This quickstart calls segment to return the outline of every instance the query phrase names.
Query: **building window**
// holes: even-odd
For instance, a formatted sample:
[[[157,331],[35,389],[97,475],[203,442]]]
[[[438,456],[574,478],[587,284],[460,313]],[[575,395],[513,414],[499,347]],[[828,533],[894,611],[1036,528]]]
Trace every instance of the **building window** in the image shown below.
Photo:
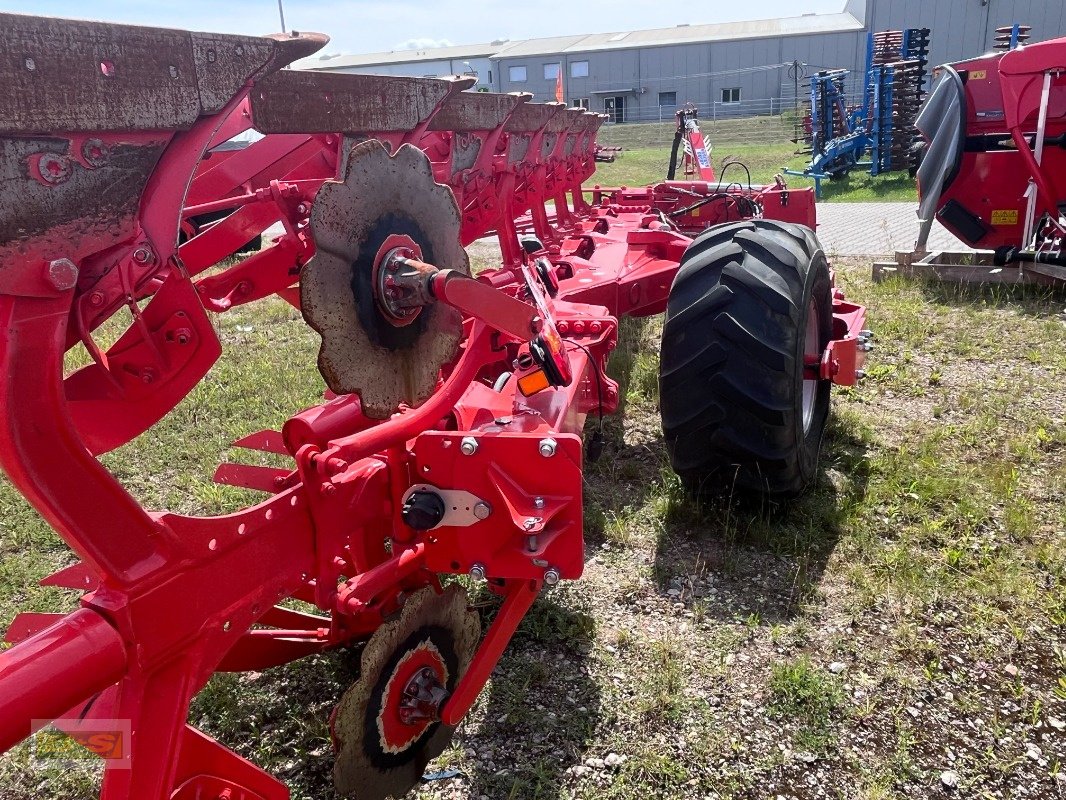
[[[741,100],[741,88],[725,88],[721,90],[721,103],[739,103]]]
[[[658,106],[676,106],[676,92],[671,91],[669,92],[659,92],[658,97]]]
[[[560,68],[560,63],[545,63],[543,66],[543,75],[544,79],[554,81],[558,79]]]
[[[487,79],[488,83],[492,84],[492,71],[490,68],[487,73]]]
[[[577,98],[571,100],[571,107],[589,109],[590,105],[590,101],[589,98]]]
[[[509,69],[509,81],[513,83],[523,82],[527,82],[527,70],[525,66],[511,66]]]
[[[575,61],[570,63],[570,74],[572,78],[588,77],[589,73],[589,61]]]

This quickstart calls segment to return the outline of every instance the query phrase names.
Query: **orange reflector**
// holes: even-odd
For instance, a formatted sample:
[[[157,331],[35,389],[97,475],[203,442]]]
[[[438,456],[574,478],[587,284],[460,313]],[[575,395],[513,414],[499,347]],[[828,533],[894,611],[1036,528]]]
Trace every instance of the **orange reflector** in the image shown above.
[[[519,378],[517,382],[519,389],[524,396],[531,396],[545,389],[549,388],[550,384],[544,369],[539,369]]]

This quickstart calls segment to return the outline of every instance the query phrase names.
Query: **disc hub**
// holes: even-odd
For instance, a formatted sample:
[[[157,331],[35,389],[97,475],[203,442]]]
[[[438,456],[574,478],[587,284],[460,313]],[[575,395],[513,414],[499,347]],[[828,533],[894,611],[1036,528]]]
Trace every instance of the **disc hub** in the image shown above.
[[[386,685],[377,719],[381,743],[385,752],[400,753],[422,736],[430,725],[439,720],[439,711],[448,694],[445,685],[448,679],[448,670],[442,655],[434,643],[428,638],[421,641],[398,661]]]
[[[422,256],[421,248],[409,236],[393,234],[389,236],[379,249],[375,259],[374,270],[374,291],[376,303],[383,316],[392,324],[399,327],[411,324],[421,313],[422,305],[410,302],[410,289],[405,285],[404,274],[407,260],[412,259],[420,260]]]

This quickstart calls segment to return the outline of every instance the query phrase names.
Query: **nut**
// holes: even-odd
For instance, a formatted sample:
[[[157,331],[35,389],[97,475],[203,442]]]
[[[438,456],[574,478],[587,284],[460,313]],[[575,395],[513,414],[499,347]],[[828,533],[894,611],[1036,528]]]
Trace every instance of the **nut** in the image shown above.
[[[554,586],[560,581],[560,573],[556,568],[552,567],[545,571],[543,578],[545,584],[549,586]]]
[[[541,440],[538,447],[540,455],[547,458],[554,456],[558,446],[555,439],[550,437]]]
[[[477,439],[471,436],[466,436],[461,440],[460,449],[463,454],[469,456],[475,454],[478,449],[478,443]]]
[[[39,153],[30,156],[31,170],[32,175],[43,183],[50,185],[58,185],[69,179],[73,173],[73,164],[66,156],[54,153]]]
[[[62,258],[50,262],[47,271],[47,278],[50,284],[58,291],[67,291],[71,289],[76,285],[78,276],[78,268],[70,259]]]
[[[534,497],[533,504],[536,509],[543,509],[545,506],[545,502],[543,497]]]
[[[469,573],[470,577],[478,581],[484,581],[486,578],[486,571],[484,565],[480,563],[476,563],[470,567]]]
[[[109,156],[109,152],[106,144],[101,140],[97,138],[92,138],[84,141],[81,150],[82,160],[89,166],[95,168],[103,166],[107,163]]]

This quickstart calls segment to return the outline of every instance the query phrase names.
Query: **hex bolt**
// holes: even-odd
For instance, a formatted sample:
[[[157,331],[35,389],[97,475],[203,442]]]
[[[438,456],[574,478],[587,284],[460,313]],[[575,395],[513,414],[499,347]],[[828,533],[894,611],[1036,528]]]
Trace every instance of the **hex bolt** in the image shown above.
[[[135,249],[133,253],[133,260],[137,263],[143,265],[148,264],[153,258],[152,250],[148,246],[143,246]]]
[[[545,571],[543,578],[545,584],[549,586],[554,586],[560,581],[560,573],[556,568],[552,567]]]
[[[482,581],[486,580],[486,570],[484,565],[480,563],[476,563],[469,569],[469,576],[476,581]]]
[[[469,436],[462,438],[460,445],[460,451],[465,455],[470,456],[476,453],[478,449],[478,442],[476,438]]]
[[[533,504],[536,509],[543,509],[545,505],[544,497],[534,497]]]
[[[78,276],[78,267],[69,259],[63,258],[54,260],[49,263],[46,276],[50,284],[58,291],[67,291],[73,288],[76,284]]]
[[[540,441],[538,447],[540,455],[546,458],[550,458],[556,453],[557,447],[556,439],[548,437]]]
[[[492,509],[491,505],[484,501],[478,501],[473,507],[473,513],[476,518],[480,520],[487,519],[492,513]]]

